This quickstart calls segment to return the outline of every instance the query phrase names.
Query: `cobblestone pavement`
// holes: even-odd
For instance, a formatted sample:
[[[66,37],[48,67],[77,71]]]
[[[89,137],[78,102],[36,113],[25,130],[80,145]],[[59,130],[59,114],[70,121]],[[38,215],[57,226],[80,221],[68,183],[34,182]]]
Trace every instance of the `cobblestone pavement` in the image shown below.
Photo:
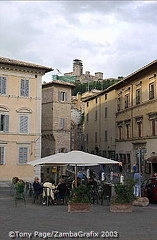
[[[117,239],[117,232],[119,235],[119,240],[157,240],[157,204],[151,204],[147,207],[133,207],[133,213],[111,213],[109,210],[109,206],[102,205],[91,205],[91,213],[67,213],[67,206],[60,205],[50,206],[41,206],[39,203],[33,204],[31,199],[28,195],[26,198],[26,207],[21,199],[16,206],[9,188],[0,187],[0,240],[8,240],[12,239],[11,237],[15,236],[13,239],[22,239],[27,240],[31,238],[32,240],[55,239],[63,240],[63,234],[65,239],[69,240],[74,239],[94,239],[92,240],[101,239]],[[49,232],[52,233],[52,231],[60,232],[56,235],[51,235],[47,236]],[[79,232],[79,237],[77,238],[73,236],[77,234]]]

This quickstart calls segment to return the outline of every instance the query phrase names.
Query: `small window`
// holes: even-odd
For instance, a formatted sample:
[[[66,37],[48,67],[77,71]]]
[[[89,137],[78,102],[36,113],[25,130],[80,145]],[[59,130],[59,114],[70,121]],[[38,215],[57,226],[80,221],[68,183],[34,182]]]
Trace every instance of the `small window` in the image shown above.
[[[125,97],[125,108],[128,108],[129,106],[129,94],[126,94]]]
[[[142,137],[142,122],[137,122],[138,132],[138,137]]]
[[[7,132],[9,131],[9,115],[4,114],[0,114],[0,131]]]
[[[152,84],[149,84],[149,100],[154,99],[155,88],[154,87],[154,83],[150,83]]]
[[[122,138],[122,126],[119,126],[118,129],[118,139],[121,140]]]
[[[108,140],[108,133],[106,129],[105,131],[105,142],[109,141]]]
[[[98,100],[97,102],[97,97],[95,100],[95,101],[97,105]]]
[[[89,107],[89,102],[87,102],[87,107]]]
[[[26,164],[28,160],[28,148],[26,147],[19,147],[19,164]]]
[[[120,96],[117,100],[117,111],[120,111],[121,109],[121,100]]]
[[[107,94],[105,94],[105,100],[107,100]]]
[[[4,165],[4,147],[1,147],[0,145],[0,165]]]
[[[156,136],[156,120],[154,118],[151,122],[152,134],[152,136]]]
[[[88,134],[86,134],[86,142],[88,145]]]
[[[4,77],[0,76],[0,94],[6,94],[6,77]]]
[[[29,96],[29,80],[23,79],[21,79],[20,88],[20,96],[27,97]]]
[[[95,132],[95,141],[97,144],[97,132]]]
[[[86,118],[87,123],[89,120],[89,113],[87,113]]]
[[[24,115],[21,115],[20,118],[20,133],[28,133],[28,116]]]
[[[59,92],[58,95],[58,100],[63,102],[67,101],[67,93],[65,92]]]
[[[141,102],[141,93],[140,89],[137,89],[136,92],[136,104],[140,104]]]
[[[97,121],[97,115],[98,115],[96,110],[95,113],[95,121]]]
[[[108,112],[108,110],[106,106],[105,108],[105,118],[107,118]]]
[[[60,118],[60,130],[63,130],[65,126],[65,119],[64,118]]]

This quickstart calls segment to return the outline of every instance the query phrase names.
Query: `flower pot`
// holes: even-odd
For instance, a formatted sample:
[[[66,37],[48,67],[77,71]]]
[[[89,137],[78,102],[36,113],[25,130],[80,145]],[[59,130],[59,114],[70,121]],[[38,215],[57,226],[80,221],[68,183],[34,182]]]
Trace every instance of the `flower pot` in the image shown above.
[[[110,204],[110,211],[113,212],[132,212],[132,203],[128,203],[124,204],[114,203],[115,204]]]
[[[68,203],[68,212],[79,212],[81,213],[86,212],[90,212],[90,203]]]
[[[139,206],[144,207],[148,206],[149,202],[149,199],[146,197],[139,197],[133,202],[133,206]]]

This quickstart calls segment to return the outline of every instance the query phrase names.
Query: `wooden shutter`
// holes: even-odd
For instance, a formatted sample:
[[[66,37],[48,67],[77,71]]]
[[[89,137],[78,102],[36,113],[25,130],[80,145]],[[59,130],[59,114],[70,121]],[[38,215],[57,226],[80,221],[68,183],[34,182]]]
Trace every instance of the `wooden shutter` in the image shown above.
[[[4,147],[0,147],[0,165],[3,165],[4,163]]]
[[[9,115],[5,115],[4,122],[4,131],[7,132],[9,131]]]
[[[64,125],[65,119],[64,118],[60,118],[60,129],[64,129]]]
[[[19,150],[19,163],[21,164],[25,164],[27,162],[28,154],[28,148],[26,147],[20,147]]]
[[[20,116],[20,133],[28,133],[28,116]]]
[[[28,98],[29,94],[29,80],[25,80],[25,96],[27,96]]]
[[[23,79],[21,79],[20,93],[21,96],[28,97],[29,95],[29,80]]]
[[[0,94],[6,94],[6,77],[0,77]]]

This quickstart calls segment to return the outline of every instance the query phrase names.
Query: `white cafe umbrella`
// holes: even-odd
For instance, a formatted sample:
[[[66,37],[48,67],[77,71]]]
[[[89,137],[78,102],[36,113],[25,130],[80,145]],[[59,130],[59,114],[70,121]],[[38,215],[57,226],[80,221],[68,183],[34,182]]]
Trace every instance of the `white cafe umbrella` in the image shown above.
[[[37,165],[49,164],[53,165],[67,165],[67,164],[71,165],[84,166],[88,166],[102,164],[115,164],[119,163],[119,162],[96,155],[88,153],[81,151],[71,151],[67,153],[59,153],[42,158],[32,161],[28,162],[28,164],[30,164],[34,166]]]
[[[77,178],[77,166],[90,166],[102,164],[116,164],[120,162],[116,161],[110,159],[104,158],[100,156],[84,152],[80,151],[71,151],[67,153],[59,153],[46,157],[31,161],[27,163],[30,164],[34,166],[39,165],[48,165],[46,164],[53,165],[71,165],[75,166],[75,181]]]

